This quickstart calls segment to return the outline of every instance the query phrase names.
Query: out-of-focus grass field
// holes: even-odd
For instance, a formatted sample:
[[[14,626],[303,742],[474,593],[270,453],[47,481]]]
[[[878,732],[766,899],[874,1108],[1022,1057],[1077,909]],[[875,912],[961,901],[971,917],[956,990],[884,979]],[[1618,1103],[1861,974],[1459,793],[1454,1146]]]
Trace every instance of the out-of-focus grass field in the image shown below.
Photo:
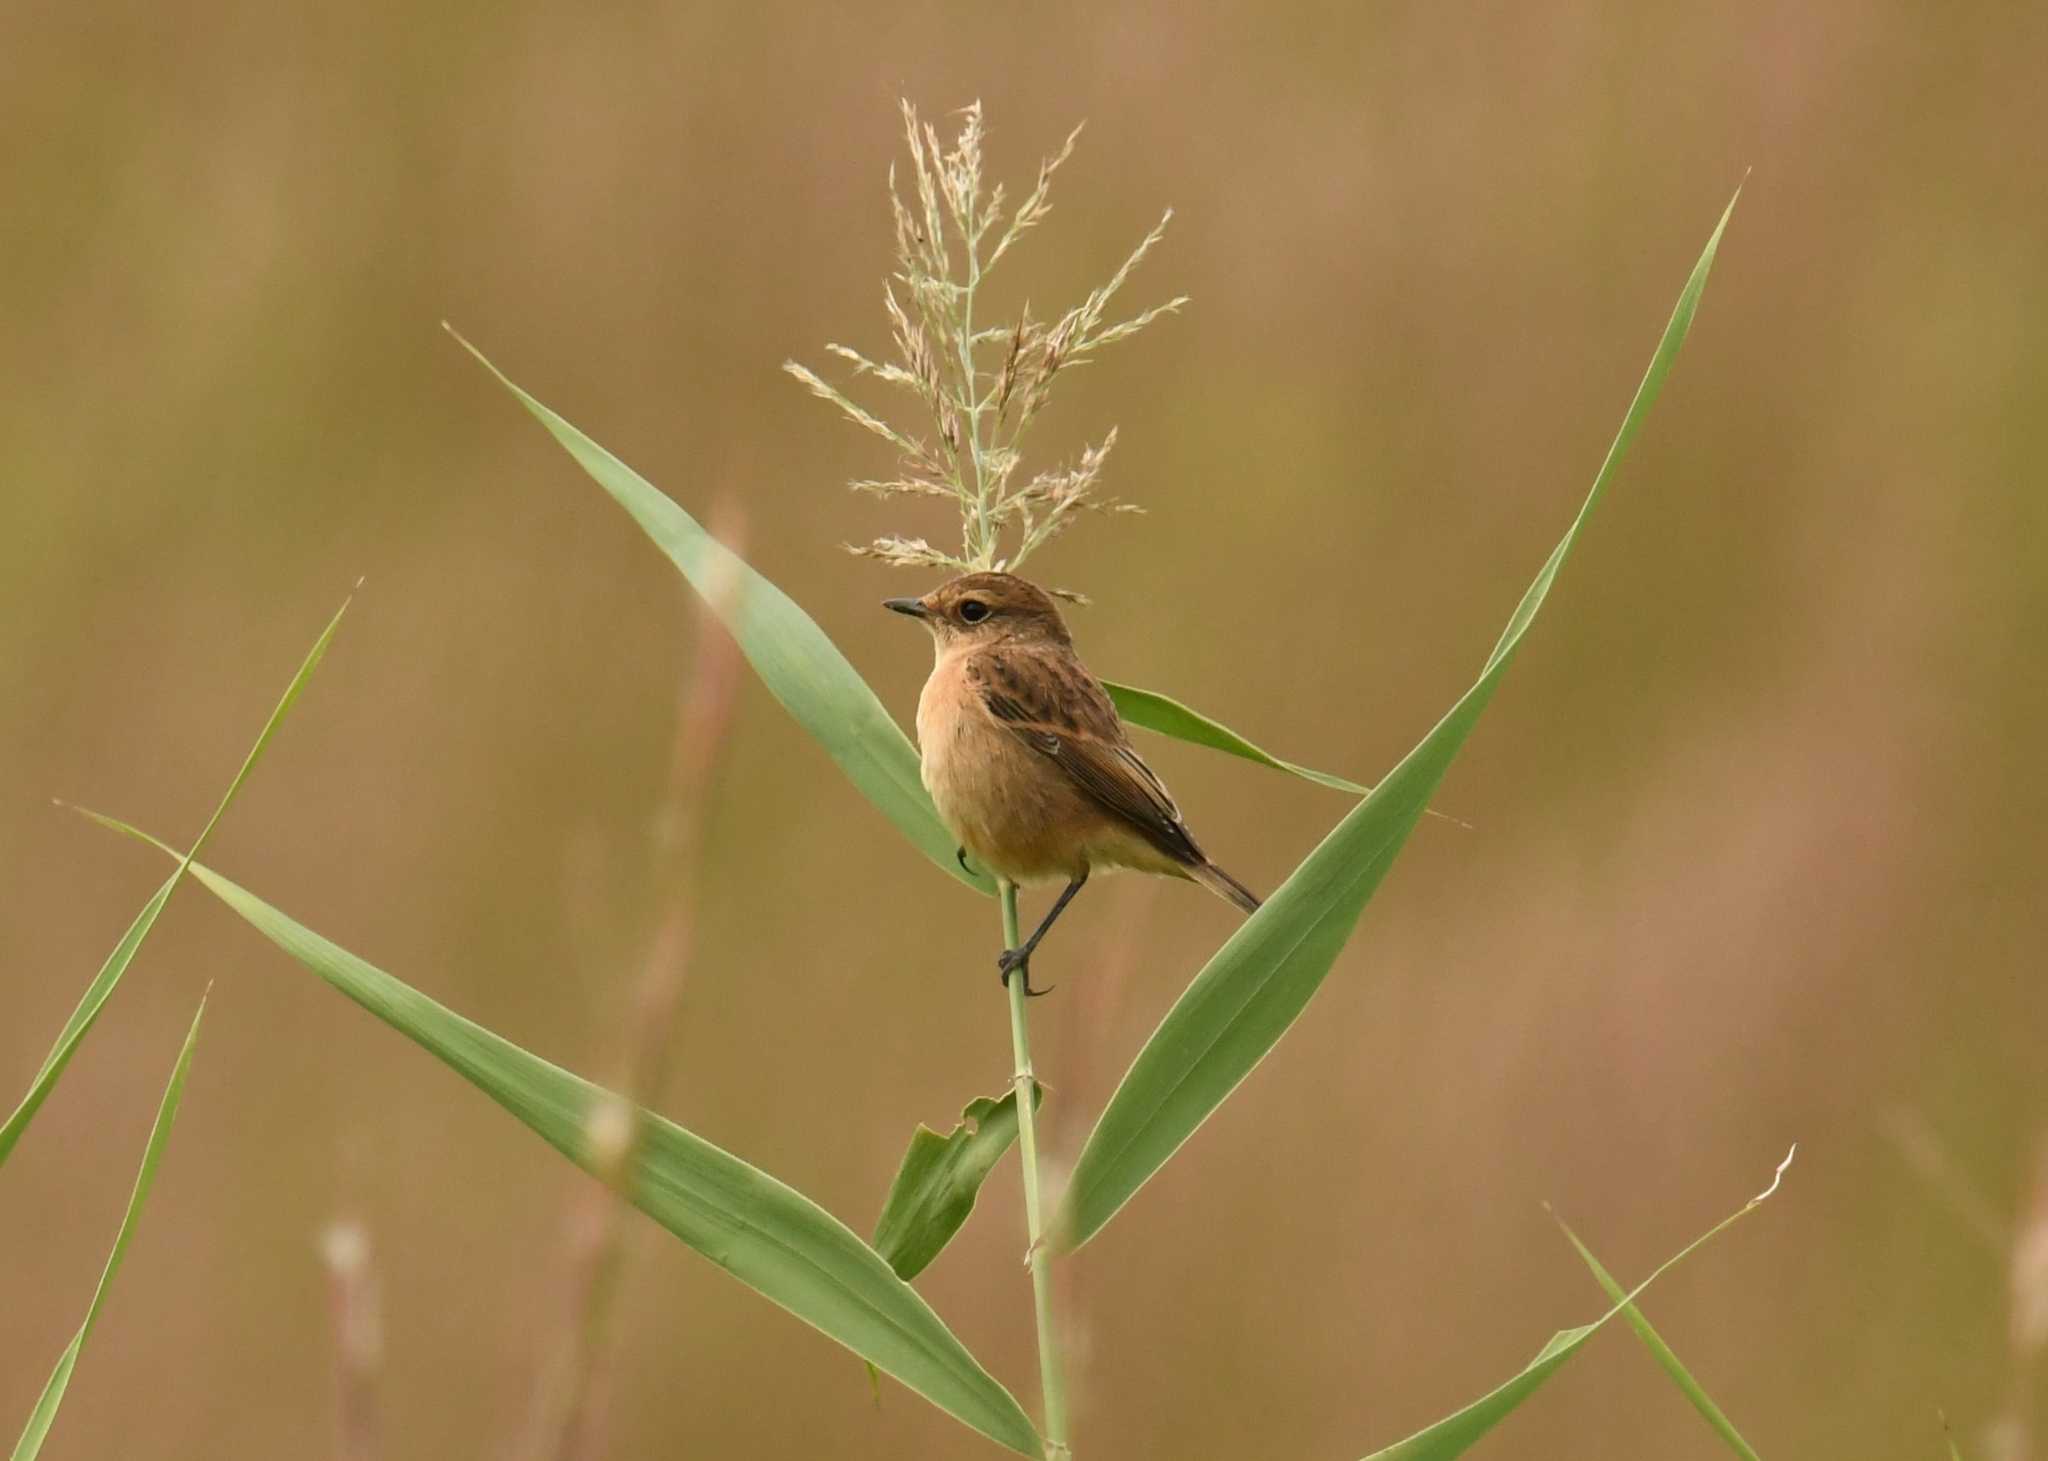
[[[1547,1199],[1629,1280],[1755,1189],[1795,1137],[1802,1155],[1774,1204],[1659,1285],[1650,1316],[1765,1456],[1934,1457],[1945,1409],[1969,1452],[2010,1397],[2006,1252],[2048,1134],[2042,635],[2048,613],[2047,17],[2024,6],[1329,8],[352,7],[16,6],[0,40],[0,1090],[24,1085],[99,959],[162,874],[149,856],[49,807],[62,795],[189,837],[317,628],[359,575],[369,580],[320,677],[219,835],[209,861],[367,957],[552,1060],[603,1077],[626,1041],[628,977],[653,909],[643,854],[691,639],[683,587],[637,531],[436,327],[442,318],[696,512],[736,498],[754,562],[806,605],[907,723],[929,650],[874,601],[928,585],[846,557],[839,543],[950,524],[844,492],[887,458],[777,371],[832,338],[880,349],[896,99],[989,106],[992,166],[1017,186],[1078,119],[1090,124],[1009,284],[1047,310],[1101,278],[1168,203],[1178,214],[1131,298],[1195,303],[1064,386],[1035,444],[1045,461],[1120,422],[1107,486],[1151,515],[1088,522],[1034,565],[1097,600],[1070,617],[1093,668],[1183,697],[1285,755],[1371,781],[1462,691],[1589,480],[1697,248],[1744,169],[1754,168],[1689,345],[1628,466],[1437,804],[1472,826],[1426,821],[1301,1027],[1069,1272],[1082,1455],[1355,1457],[1463,1403],[1604,1302],[1539,1206]],[[52,1457],[310,1455],[328,1446],[331,1339],[315,1236],[338,1211],[367,1221],[386,1283],[388,1456],[503,1455],[561,1307],[567,1168],[492,1107],[186,889],[0,1183],[0,1419],[24,1415],[90,1294],[171,1054],[209,978],[209,1023],[155,1198],[62,1415]],[[709,833],[705,924],[681,1019],[670,1114],[869,1227],[907,1135],[1010,1074],[989,906],[935,878],[751,681]],[[983,1444],[898,1389],[872,1406],[860,1364],[666,1240],[649,1239],[623,1305],[614,1455],[971,1455]],[[1089,1113],[1235,914],[1195,889],[1092,887],[1045,947],[1037,1054],[1055,1106]],[[1482,1457],[1716,1456],[1718,1442],[1618,1328],[1480,1448]],[[1275,884],[1346,806],[1337,795],[1184,746],[1145,742],[1214,856],[1259,888]],[[920,1285],[978,1355],[1029,1399],[1035,1362],[1013,1167]]]

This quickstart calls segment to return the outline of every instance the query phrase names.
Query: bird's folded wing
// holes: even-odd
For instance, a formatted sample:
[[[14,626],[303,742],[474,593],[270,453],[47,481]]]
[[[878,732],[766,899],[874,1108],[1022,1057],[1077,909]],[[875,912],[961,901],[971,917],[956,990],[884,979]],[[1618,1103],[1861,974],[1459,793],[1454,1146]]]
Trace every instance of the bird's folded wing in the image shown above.
[[[1128,743],[1113,706],[1099,684],[1079,664],[1016,651],[1001,651],[976,657],[969,674],[990,715],[1027,747],[1051,760],[1084,794],[1176,861],[1198,863],[1203,860],[1166,788]]]

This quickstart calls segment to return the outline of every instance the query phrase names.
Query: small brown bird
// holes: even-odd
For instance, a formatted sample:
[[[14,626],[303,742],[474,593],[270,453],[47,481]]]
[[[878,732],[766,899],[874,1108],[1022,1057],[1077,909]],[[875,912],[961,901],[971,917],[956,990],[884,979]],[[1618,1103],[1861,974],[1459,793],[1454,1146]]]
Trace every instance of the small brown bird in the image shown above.
[[[886,599],[885,607],[923,620],[935,641],[935,667],[921,694],[917,717],[923,781],[966,858],[1015,885],[1065,878],[1067,885],[1039,926],[1019,948],[1005,950],[997,962],[1004,984],[1020,969],[1029,989],[1028,956],[1095,869],[1125,868],[1196,881],[1250,913],[1260,899],[1207,858],[1192,837],[1167,789],[1133,749],[1107,692],[1076,656],[1068,630],[1051,596],[1024,579],[1002,572],[975,572],[955,578],[920,598]]]

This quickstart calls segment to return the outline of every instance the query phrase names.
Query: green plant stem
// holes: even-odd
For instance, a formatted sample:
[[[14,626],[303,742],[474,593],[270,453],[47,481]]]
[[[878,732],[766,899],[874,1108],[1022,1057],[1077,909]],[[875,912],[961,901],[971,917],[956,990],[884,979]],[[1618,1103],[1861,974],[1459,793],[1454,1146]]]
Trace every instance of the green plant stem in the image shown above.
[[[1044,1241],[1033,1092],[1035,1080],[1030,1051],[1025,989],[1028,981],[1022,969],[1007,984],[1015,1070],[1013,1076],[1018,1118],[1018,1136],[1029,1247],[1028,1260],[1032,1280],[1041,1371],[1044,1436],[1047,1456],[1055,1461],[1070,1459],[1062,1361],[1054,1317],[1049,1251]],[[1004,880],[1000,887],[1005,949],[1020,946],[1016,885]]]
[[[962,299],[958,350],[963,381],[961,403],[965,410],[968,453],[972,470],[975,497],[974,512],[974,560],[984,567],[993,566],[988,522],[988,490],[982,466],[979,427],[981,411],[973,342],[973,297],[981,276],[977,238],[970,232],[965,240],[969,277]]]

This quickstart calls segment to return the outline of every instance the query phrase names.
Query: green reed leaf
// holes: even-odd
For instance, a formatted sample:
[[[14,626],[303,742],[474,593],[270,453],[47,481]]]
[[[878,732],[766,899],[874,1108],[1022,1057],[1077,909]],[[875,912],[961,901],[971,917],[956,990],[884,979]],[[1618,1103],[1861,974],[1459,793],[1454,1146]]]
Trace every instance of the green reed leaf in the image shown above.
[[[1029,1457],[1043,1454],[1039,1437],[1015,1399],[980,1365],[916,1292],[895,1275],[882,1257],[811,1199],[659,1115],[642,1110],[627,1196],[642,1212],[741,1282],[848,1348],[981,1434]],[[596,1170],[587,1135],[591,1117],[610,1099],[604,1091],[457,1014],[297,922],[225,877],[195,862],[190,873],[236,913],[308,970],[433,1055],[586,1171]],[[155,839],[109,817],[100,822],[170,852]]]
[[[120,1226],[83,1321],[58,1360],[12,1452],[13,1461],[34,1461],[54,1422],[81,1353],[132,1238],[176,1116],[207,1002],[203,996],[175,1063],[147,1141],[141,1165]]]
[[[1693,1406],[1734,1453],[1748,1461],[1761,1460],[1712,1398],[1706,1393],[1620,1285],[1565,1222],[1559,1217],[1557,1223],[1611,1301],[1620,1306],[1622,1317]]]
[[[1284,771],[1322,786],[1360,796],[1368,795],[1371,789],[1348,779],[1277,758],[1228,728],[1168,696],[1133,686],[1105,680],[1104,684],[1122,720],[1127,723],[1239,757],[1273,769]]]
[[[1592,1323],[1555,1334],[1522,1370],[1503,1384],[1449,1416],[1391,1446],[1370,1454],[1364,1461],[1447,1461],[1461,1455],[1521,1404],[1616,1315],[1626,1312],[1647,1288],[1672,1267],[1763,1203],[1775,1191],[1779,1181],[1775,1177],[1770,1187],[1668,1259],[1631,1292],[1620,1296],[1614,1307]],[[1777,1171],[1779,1179],[1792,1159],[1789,1155]]]
[[[964,868],[956,857],[957,842],[942,824],[922,783],[917,749],[839,649],[801,607],[712,536],[684,510],[611,453],[521,388],[451,328],[449,332],[537,418],[595,482],[622,506],[726,624],[768,690],[819,743],[866,797],[934,863],[977,890],[992,895],[996,886],[986,874]]]
[[[1684,286],[1637,393],[1576,517],[1522,598],[1476,682],[1417,746],[1355,807],[1193,979],[1131,1066],[1082,1150],[1052,1230],[1055,1246],[1070,1250],[1087,1241],[1174,1154],[1274,1046],[1313,996],[1492,695],[1573,544],[1654,401],[1690,326],[1732,207],[1732,198]]]
[[[16,1109],[0,1127],[0,1166],[5,1162],[108,1001],[187,869],[184,860],[140,911],[90,983]],[[192,858],[202,850],[326,652],[352,600],[345,600],[309,651],[192,847]]]
[[[1001,1098],[976,1098],[963,1109],[961,1122],[944,1135],[922,1124],[916,1129],[888,1194],[872,1243],[901,1279],[910,1280],[927,1267],[964,1224],[974,1207],[982,1183],[1017,1137],[1018,1123],[1014,1090]],[[1042,1098],[1042,1088],[1034,1087],[1034,1107]]]

